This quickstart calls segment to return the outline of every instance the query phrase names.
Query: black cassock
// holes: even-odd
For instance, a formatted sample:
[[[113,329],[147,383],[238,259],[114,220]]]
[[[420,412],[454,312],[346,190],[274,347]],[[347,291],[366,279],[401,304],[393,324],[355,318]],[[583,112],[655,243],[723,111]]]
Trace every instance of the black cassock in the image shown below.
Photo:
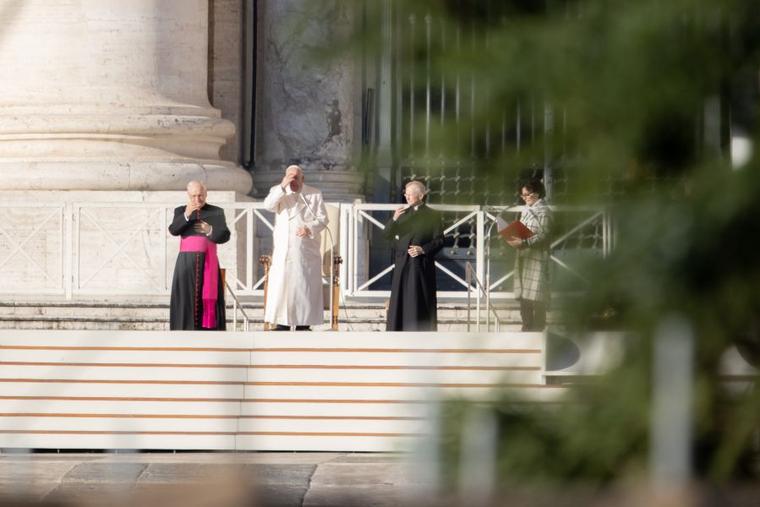
[[[429,331],[437,329],[437,310],[435,256],[443,245],[441,214],[423,204],[416,209],[410,209],[400,216],[397,221],[391,220],[386,226],[385,232],[386,238],[394,240],[395,250],[395,266],[392,279],[391,294],[387,317],[387,331]],[[407,252],[410,245],[421,246],[425,253],[416,257],[411,257]]]
[[[195,252],[179,252],[173,276],[170,305],[170,330],[201,330],[202,301],[203,271],[206,254]],[[212,232],[208,239],[215,243],[220,244],[227,242],[230,238],[230,232],[226,224],[224,213],[221,208],[206,203],[200,211],[200,219],[212,226]],[[199,221],[195,212],[189,221],[184,218],[185,206],[175,208],[173,222],[169,227],[169,231],[172,235],[184,237],[205,235],[193,230],[193,226]],[[216,330],[222,330],[226,329],[226,323],[224,297],[224,286],[219,271],[218,294],[216,305]],[[196,272],[199,278],[196,284]]]

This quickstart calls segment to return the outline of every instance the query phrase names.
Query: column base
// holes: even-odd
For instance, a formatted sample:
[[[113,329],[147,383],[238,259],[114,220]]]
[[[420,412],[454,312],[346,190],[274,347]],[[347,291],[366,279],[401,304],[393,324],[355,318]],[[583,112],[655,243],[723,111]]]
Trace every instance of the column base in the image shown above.
[[[5,190],[51,190],[132,191],[148,191],[185,190],[188,181],[196,179],[204,182],[210,190],[226,190],[248,194],[252,189],[252,179],[249,173],[232,162],[192,160],[162,161],[88,161],[75,160],[21,161],[5,160],[0,161],[0,176]]]

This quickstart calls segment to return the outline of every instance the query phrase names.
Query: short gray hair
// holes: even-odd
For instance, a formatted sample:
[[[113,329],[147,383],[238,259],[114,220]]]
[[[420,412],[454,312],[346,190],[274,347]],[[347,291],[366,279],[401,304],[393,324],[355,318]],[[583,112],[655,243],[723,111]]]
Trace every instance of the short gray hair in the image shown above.
[[[423,196],[423,197],[427,195],[428,191],[424,183],[418,180],[411,180],[413,181],[409,181],[405,186],[405,190],[406,189],[410,187],[415,187],[419,195]]]
[[[192,180],[190,181],[189,181],[186,187],[186,190],[189,191],[190,187],[193,186],[200,186],[200,187],[203,191],[207,191],[207,189],[206,185],[202,182],[198,180]]]

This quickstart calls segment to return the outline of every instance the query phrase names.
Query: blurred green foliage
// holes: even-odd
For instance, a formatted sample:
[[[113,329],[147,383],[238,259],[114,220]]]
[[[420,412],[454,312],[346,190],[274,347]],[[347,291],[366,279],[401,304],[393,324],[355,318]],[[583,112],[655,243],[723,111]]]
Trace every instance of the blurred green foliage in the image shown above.
[[[594,203],[610,208],[616,220],[616,248],[610,256],[585,266],[592,281],[586,294],[563,307],[562,321],[577,335],[600,326],[628,330],[635,336],[620,367],[603,377],[572,388],[568,396],[573,402],[546,409],[505,401],[494,406],[503,435],[499,465],[502,476],[517,480],[583,480],[605,482],[643,469],[646,462],[650,413],[652,341],[654,331],[665,316],[675,314],[689,319],[696,333],[694,428],[694,467],[698,477],[718,482],[758,476],[758,450],[752,439],[760,429],[760,398],[757,391],[728,396],[719,376],[719,359],[728,346],[738,344],[748,360],[760,365],[760,178],[758,106],[760,75],[760,10],[755,0],[619,0],[553,1],[410,0],[392,3],[400,19],[412,12],[427,14],[452,32],[461,31],[463,43],[454,48],[438,40],[428,41],[422,29],[397,53],[398,72],[414,76],[422,84],[427,74],[440,75],[450,88],[464,75],[489,92],[462,121],[437,123],[430,134],[435,151],[453,159],[467,159],[482,182],[500,181],[500,175],[534,161],[565,168],[567,191],[560,196],[568,203]],[[472,146],[461,141],[463,130],[482,139],[513,105],[529,96],[564,112],[563,150],[545,148],[560,141],[554,136],[516,153],[472,153]],[[730,137],[740,132],[755,144],[754,154],[742,168],[731,168]],[[449,436],[445,446],[456,459],[459,423],[466,406],[455,404],[448,407]],[[370,53],[383,45],[376,31],[364,30],[353,40]],[[388,3],[367,1],[365,18],[377,23]]]

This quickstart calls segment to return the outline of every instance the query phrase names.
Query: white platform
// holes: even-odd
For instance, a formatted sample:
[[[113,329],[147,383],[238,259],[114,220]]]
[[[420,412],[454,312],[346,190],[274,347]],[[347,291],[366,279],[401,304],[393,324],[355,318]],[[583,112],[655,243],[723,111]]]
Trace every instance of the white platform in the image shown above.
[[[507,389],[536,403],[558,399],[565,387],[544,385],[545,337],[540,333],[505,333],[482,335],[461,333],[201,332],[1,330],[0,335],[0,448],[290,450],[345,451],[394,451],[411,449],[429,430],[430,403],[447,398],[490,399]]]

